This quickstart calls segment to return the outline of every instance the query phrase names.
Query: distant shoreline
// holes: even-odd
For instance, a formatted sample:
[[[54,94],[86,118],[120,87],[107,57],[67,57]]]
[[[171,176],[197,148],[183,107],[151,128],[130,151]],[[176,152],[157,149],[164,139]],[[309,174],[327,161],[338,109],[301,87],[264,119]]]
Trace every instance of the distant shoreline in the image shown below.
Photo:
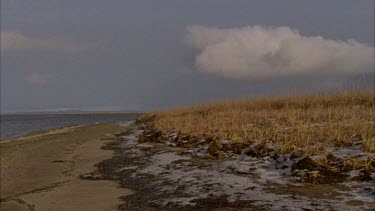
[[[68,130],[84,126],[88,126],[97,124],[99,123],[94,123],[90,124],[80,124],[68,126],[64,126],[56,128],[47,129],[29,132],[27,133],[9,137],[2,139],[0,139],[0,145],[3,144],[13,141],[22,139],[27,139],[32,138],[38,136],[43,136],[45,135],[57,133]]]
[[[125,114],[123,115],[132,114],[144,114],[149,112],[113,112],[107,111],[101,112],[97,111],[91,112],[83,112],[83,111],[81,112],[40,112],[25,112],[7,113],[0,113],[0,116],[19,115],[118,115]]]
[[[110,122],[119,122],[133,120],[137,118],[144,113],[126,112],[121,113],[115,112],[111,113],[64,113],[52,114],[46,113],[38,114],[34,113],[24,114],[9,114],[1,116],[1,131],[0,142],[8,141],[8,140],[32,134],[71,126],[82,125],[89,125],[97,123]]]

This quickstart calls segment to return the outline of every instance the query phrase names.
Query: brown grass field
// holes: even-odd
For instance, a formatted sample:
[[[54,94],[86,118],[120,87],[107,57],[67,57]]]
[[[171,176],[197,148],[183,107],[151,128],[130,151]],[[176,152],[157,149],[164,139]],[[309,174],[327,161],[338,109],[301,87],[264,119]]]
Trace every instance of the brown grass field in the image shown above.
[[[142,118],[152,118],[156,129],[168,132],[174,131],[201,137],[209,137],[227,139],[238,142],[248,142],[273,143],[277,153],[286,153],[298,149],[304,149],[305,154],[310,155],[320,152],[324,152],[327,147],[334,146],[349,146],[355,144],[362,143],[366,152],[375,152],[375,130],[374,126],[375,114],[375,91],[364,91],[360,92],[354,92],[301,96],[237,100],[227,100],[211,104],[150,113]]]

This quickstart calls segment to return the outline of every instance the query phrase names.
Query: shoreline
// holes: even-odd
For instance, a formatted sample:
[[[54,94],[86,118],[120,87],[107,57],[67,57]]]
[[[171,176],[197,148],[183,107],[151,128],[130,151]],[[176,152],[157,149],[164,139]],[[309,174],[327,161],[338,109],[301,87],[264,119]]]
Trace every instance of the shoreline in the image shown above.
[[[26,139],[38,136],[42,136],[52,134],[64,132],[66,132],[69,130],[80,127],[85,126],[93,125],[99,123],[94,123],[92,124],[80,124],[69,126],[65,126],[49,129],[44,129],[30,132],[26,132],[26,133],[13,136],[2,139],[0,139],[0,147],[1,145],[1,144],[11,142],[9,141],[14,141]]]
[[[22,115],[126,115],[137,114],[141,115],[146,113],[148,112],[66,112],[68,113],[60,112],[24,112],[26,113],[19,112],[21,113],[4,113],[0,114],[0,116],[8,116],[15,115],[13,116]]]
[[[0,143],[1,161],[1,200],[0,202],[1,210],[80,210],[84,209],[95,210],[116,210],[120,203],[120,197],[133,193],[128,188],[120,188],[117,182],[105,180],[85,180],[80,178],[80,176],[97,170],[96,164],[110,158],[114,155],[111,151],[102,149],[107,143],[116,139],[116,134],[126,131],[126,127],[122,126],[117,123],[100,123],[98,124],[84,125],[48,130],[43,132],[39,131],[30,135],[20,137],[9,140]]]
[[[127,113],[108,112],[104,113],[81,113],[83,114],[75,113],[60,113],[50,114],[46,113],[18,114],[1,115],[1,119],[2,127],[1,132],[0,143],[19,138],[32,135],[69,127],[73,127],[83,125],[89,125],[93,124],[110,122],[115,123],[125,121],[129,121],[141,115],[141,113],[129,112]],[[27,120],[26,123],[22,122],[23,120]]]

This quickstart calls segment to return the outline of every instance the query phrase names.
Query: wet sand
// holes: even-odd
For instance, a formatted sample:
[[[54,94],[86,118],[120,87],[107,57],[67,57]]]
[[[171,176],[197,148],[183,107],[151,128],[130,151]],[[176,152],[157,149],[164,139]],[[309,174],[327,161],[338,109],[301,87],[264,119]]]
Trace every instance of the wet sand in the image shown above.
[[[100,149],[100,148],[117,137],[113,135],[126,131],[127,128],[114,123],[105,123],[76,127],[72,127],[34,134],[0,144],[1,162],[1,179],[0,188],[1,197],[0,210],[53,210],[116,210],[120,203],[120,197],[132,194],[131,190],[125,188],[121,188],[114,181],[102,180],[86,180],[80,179],[80,175],[97,170],[95,164],[112,157],[112,151]]]

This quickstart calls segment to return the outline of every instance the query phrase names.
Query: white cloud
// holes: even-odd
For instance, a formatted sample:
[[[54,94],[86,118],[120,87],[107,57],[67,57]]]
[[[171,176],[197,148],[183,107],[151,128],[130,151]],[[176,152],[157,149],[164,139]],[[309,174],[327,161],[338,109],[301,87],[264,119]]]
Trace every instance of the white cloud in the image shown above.
[[[340,41],[325,39],[319,36],[313,36],[309,37],[301,35],[299,32],[288,27],[276,27],[248,26],[241,28],[233,28],[225,29],[201,26],[191,26],[187,28],[187,43],[200,51],[196,58],[196,65],[200,70],[229,77],[238,78],[262,78],[292,75],[308,75],[345,74],[369,72],[374,70],[374,47],[360,43],[354,40]]]
[[[10,51],[46,51],[69,52],[76,52],[83,51],[88,49],[87,45],[70,40],[59,37],[51,37],[43,38],[30,37],[18,32],[9,30],[7,31],[1,31],[1,50]]]
[[[26,76],[25,80],[29,83],[31,84],[40,85],[45,85],[51,82],[52,80],[52,76],[48,74],[44,74],[36,72],[35,72]]]

